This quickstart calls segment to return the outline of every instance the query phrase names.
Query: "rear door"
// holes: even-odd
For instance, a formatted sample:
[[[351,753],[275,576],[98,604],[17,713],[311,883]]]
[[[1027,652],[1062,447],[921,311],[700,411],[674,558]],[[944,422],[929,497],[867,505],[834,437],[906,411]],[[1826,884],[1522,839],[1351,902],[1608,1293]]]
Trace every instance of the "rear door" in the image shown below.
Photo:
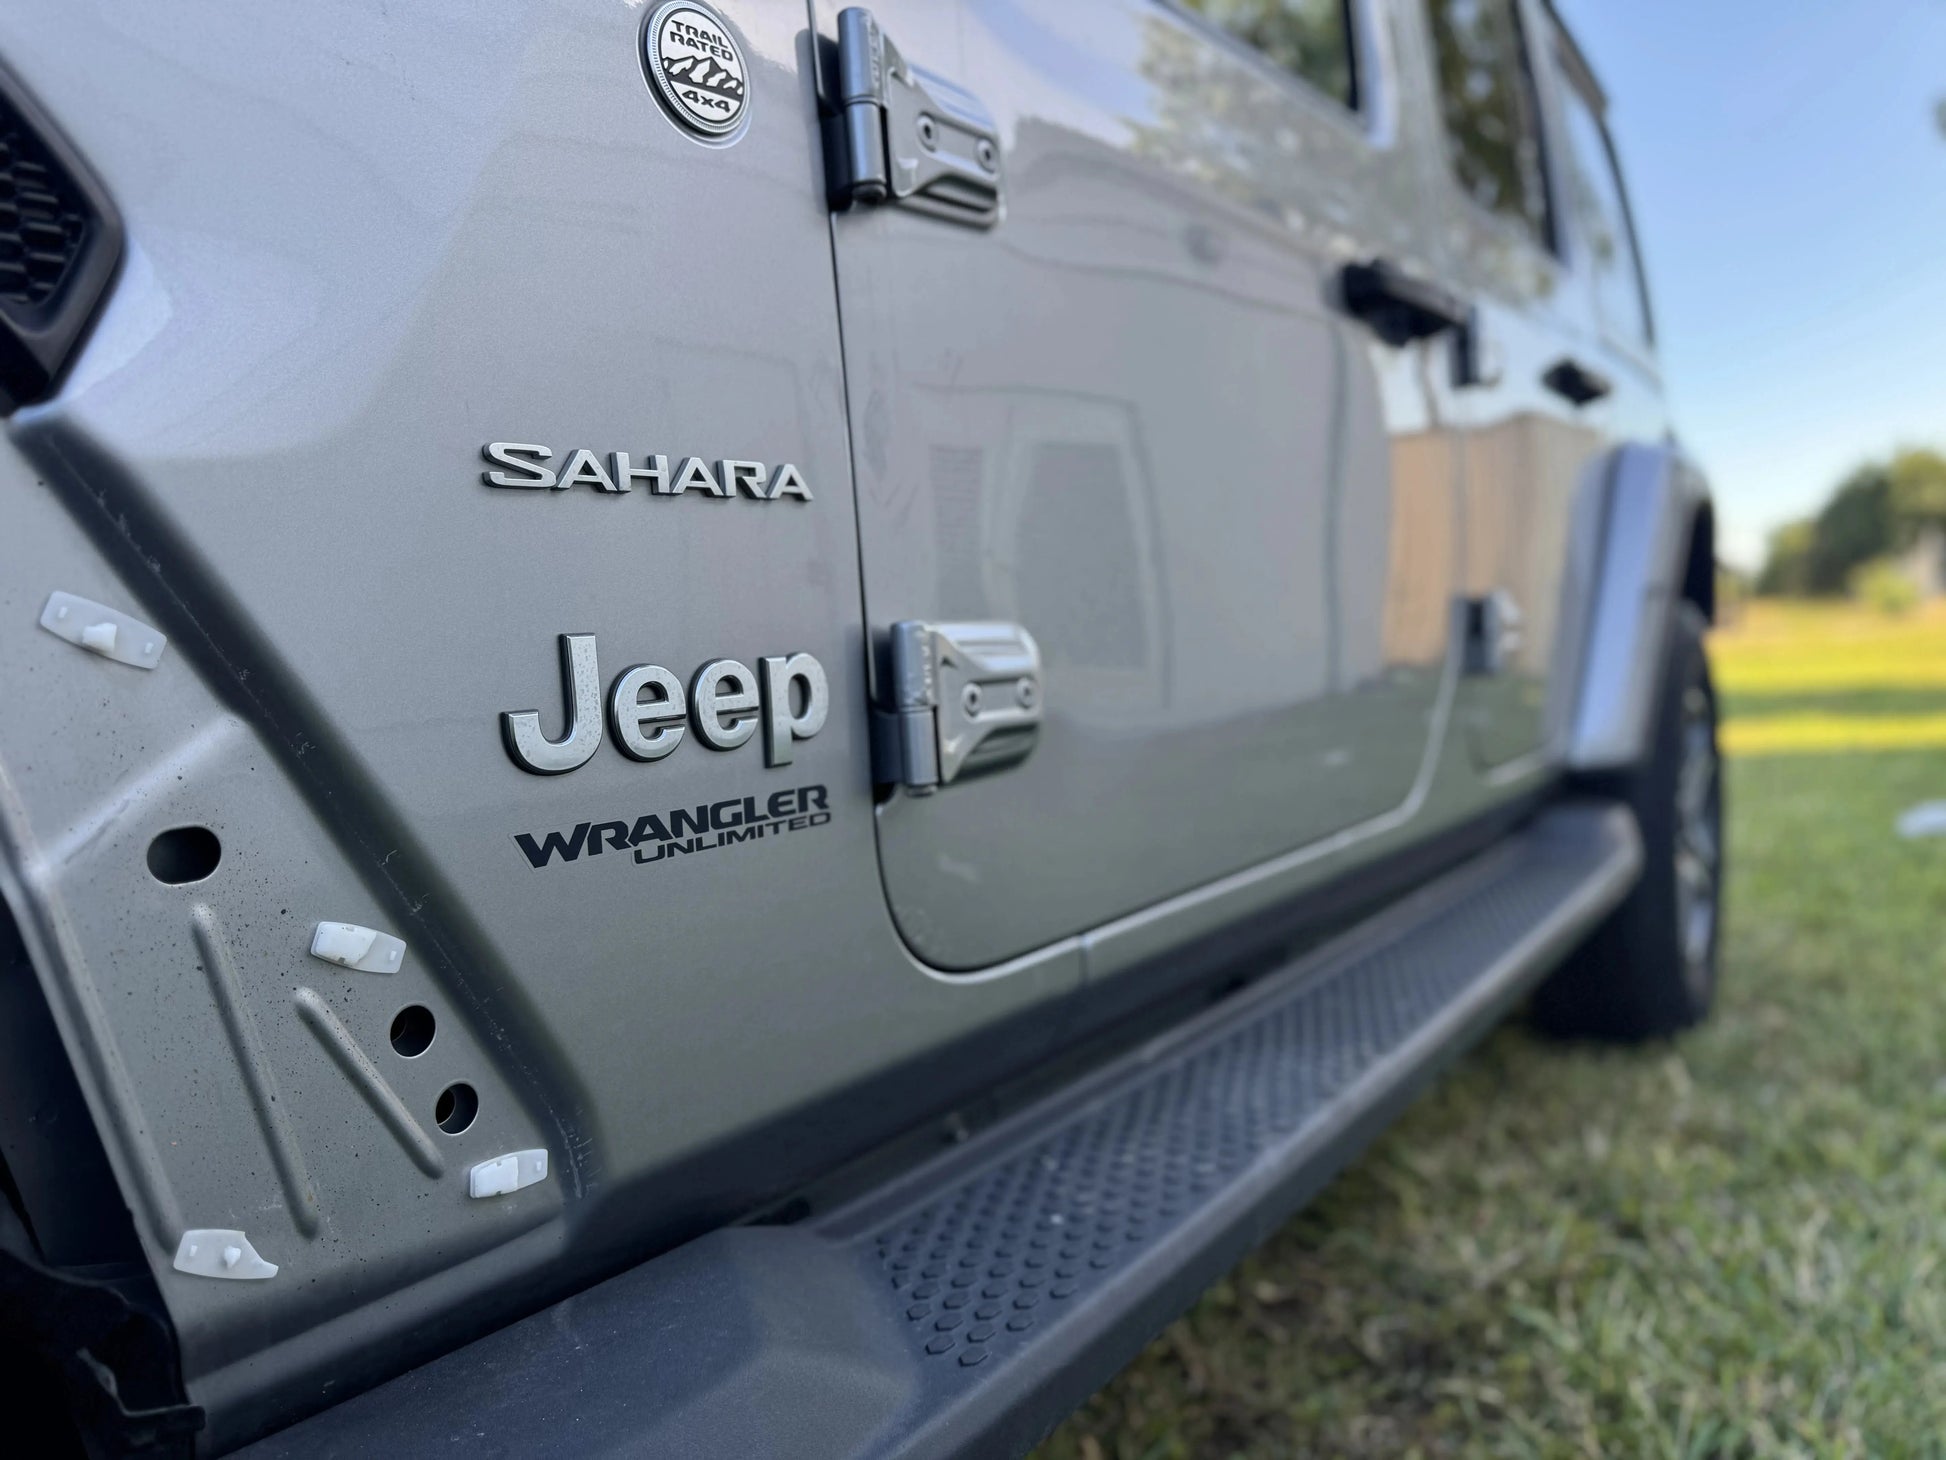
[[[880,861],[894,915],[910,946],[939,967],[983,966],[1402,808],[1422,770],[1439,700],[1456,541],[1453,466],[1437,402],[1446,362],[1439,343],[1386,347],[1338,308],[1340,266],[1379,255],[1419,270],[1429,250],[1410,161],[1395,144],[1389,35],[1338,0],[1210,6],[1214,19],[1150,0],[1075,0],[1051,7],[1003,0],[879,0],[876,21],[933,97],[987,113],[997,145],[1000,221],[985,228],[899,204],[852,209],[833,218],[868,622],[881,642],[894,622],[1018,624],[1038,643],[1044,669],[1040,741],[1024,762],[923,795],[895,792],[879,808]],[[818,0],[821,32],[838,34],[837,4]]]
[[[1439,162],[1428,193],[1440,216],[1447,278],[1477,307],[1472,380],[1461,394],[1466,535],[1462,590],[1475,604],[1490,605],[1499,630],[1490,672],[1468,679],[1457,713],[1477,764],[1491,772],[1507,774],[1541,763],[1548,731],[1550,699],[1563,662],[1562,616],[1571,511],[1576,494],[1598,467],[1609,427],[1613,375],[1595,355],[1590,296],[1569,263],[1563,181],[1548,134],[1537,39],[1547,33],[1545,15],[1517,0],[1422,0],[1428,71],[1436,94],[1438,135],[1427,153]]]

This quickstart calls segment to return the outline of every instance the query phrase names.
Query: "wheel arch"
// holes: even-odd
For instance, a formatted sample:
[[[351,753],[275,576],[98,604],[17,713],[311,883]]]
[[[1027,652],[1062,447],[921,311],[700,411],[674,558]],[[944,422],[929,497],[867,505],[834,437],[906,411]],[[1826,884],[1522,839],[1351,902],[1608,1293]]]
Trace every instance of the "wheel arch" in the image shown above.
[[[1716,568],[1714,514],[1712,502],[1705,498],[1694,510],[1689,535],[1681,596],[1701,609],[1706,620],[1713,624],[1716,619]]]
[[[1697,465],[1672,443],[1628,444],[1613,452],[1591,514],[1598,520],[1585,577],[1584,636],[1566,735],[1566,765],[1573,772],[1606,772],[1636,764],[1649,746],[1662,649],[1667,639],[1669,616],[1678,602],[1691,601],[1711,620],[1715,610],[1715,526],[1707,482]]]

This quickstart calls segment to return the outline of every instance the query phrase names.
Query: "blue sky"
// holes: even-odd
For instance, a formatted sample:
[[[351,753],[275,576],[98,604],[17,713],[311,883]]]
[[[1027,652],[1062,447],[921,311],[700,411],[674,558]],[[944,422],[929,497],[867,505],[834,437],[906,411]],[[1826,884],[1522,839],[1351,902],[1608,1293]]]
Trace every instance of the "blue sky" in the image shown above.
[[[1721,554],[1744,566],[1756,566],[1769,528],[1810,511],[1852,464],[1905,442],[1946,447],[1946,140],[1932,114],[1946,90],[1946,0],[1831,0],[1818,4],[1747,0],[1556,0],[1611,96],[1610,125],[1626,169],[1654,296],[1665,372],[1678,432],[1709,472],[1719,505]]]

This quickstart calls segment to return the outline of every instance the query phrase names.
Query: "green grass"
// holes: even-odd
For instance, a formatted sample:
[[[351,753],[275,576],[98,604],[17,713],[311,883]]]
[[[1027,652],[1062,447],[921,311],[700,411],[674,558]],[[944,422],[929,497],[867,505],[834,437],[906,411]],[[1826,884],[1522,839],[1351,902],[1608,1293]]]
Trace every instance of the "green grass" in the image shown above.
[[[1946,711],[1946,689],[1889,688],[1844,692],[1800,691],[1777,693],[1728,692],[1722,696],[1724,716],[1736,720],[1804,714],[1842,714],[1874,718],[1931,715]]]
[[[1514,1023],[1472,1054],[1367,1155],[1200,1302],[1038,1452],[1046,1460],[1161,1460],[1192,1456],[1946,1456],[1946,840],[1903,842],[1892,834],[1895,814],[1918,800],[1946,797],[1946,752],[1901,751],[1737,758],[1728,769],[1731,874],[1720,1006],[1711,1024],[1676,1042],[1627,1051],[1552,1046]],[[1887,712],[1881,691],[1866,686],[1819,709],[1864,717]]]

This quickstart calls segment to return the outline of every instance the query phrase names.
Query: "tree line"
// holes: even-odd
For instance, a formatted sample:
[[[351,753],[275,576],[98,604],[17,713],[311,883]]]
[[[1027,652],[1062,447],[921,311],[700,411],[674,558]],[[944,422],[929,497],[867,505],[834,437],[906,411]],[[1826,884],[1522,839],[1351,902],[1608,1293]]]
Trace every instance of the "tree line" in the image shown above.
[[[1946,528],[1946,456],[1930,449],[1903,449],[1884,460],[1866,463],[1847,475],[1816,515],[1783,524],[1770,534],[1766,559],[1754,587],[1760,595],[1825,596],[1847,593],[1861,569],[1911,548],[1928,526]]]

